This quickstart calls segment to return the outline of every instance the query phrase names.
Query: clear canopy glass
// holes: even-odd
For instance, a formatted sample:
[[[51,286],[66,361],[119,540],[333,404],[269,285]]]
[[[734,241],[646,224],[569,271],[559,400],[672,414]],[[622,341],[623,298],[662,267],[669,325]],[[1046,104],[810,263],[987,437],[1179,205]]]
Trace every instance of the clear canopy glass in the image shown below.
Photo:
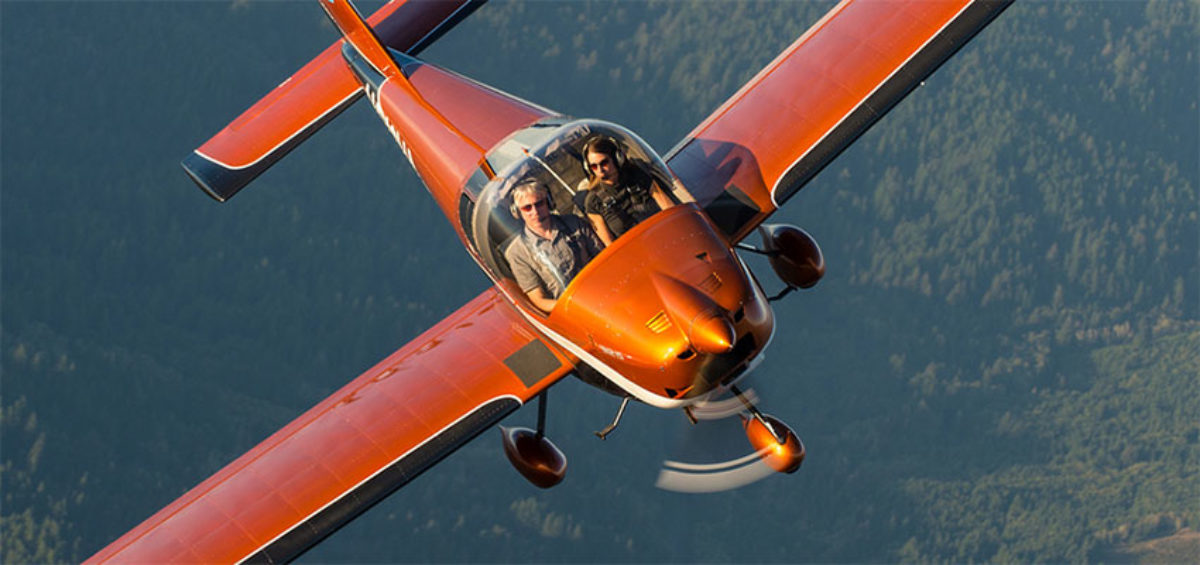
[[[463,225],[484,265],[498,279],[512,277],[504,258],[504,248],[523,230],[523,223],[513,204],[512,188],[528,179],[534,179],[550,190],[553,212],[560,215],[573,214],[587,221],[584,204],[589,184],[583,150],[586,143],[598,136],[609,137],[619,145],[627,166],[636,166],[649,175],[668,194],[676,201],[690,200],[662,160],[643,140],[625,128],[606,122],[594,120],[578,120],[562,123],[541,123],[516,133],[502,143],[488,155],[489,162],[496,169],[497,175],[481,189],[476,197],[469,225]]]

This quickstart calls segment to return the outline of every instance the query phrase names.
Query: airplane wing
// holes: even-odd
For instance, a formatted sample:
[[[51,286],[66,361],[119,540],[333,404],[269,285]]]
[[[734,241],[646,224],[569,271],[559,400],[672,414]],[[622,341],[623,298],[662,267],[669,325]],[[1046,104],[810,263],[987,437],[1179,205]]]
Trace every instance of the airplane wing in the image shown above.
[[[845,0],[827,14],[689,134],[667,156],[668,165],[732,242],[741,240],[1007,7],[1011,0]]]
[[[341,47],[344,41],[339,39],[212,138],[183,160],[183,168],[214,199],[225,201],[348,107],[362,95],[362,86],[342,60]],[[382,42],[392,48],[414,56],[480,6],[484,0],[392,0],[367,19]]]
[[[291,560],[494,424],[572,370],[572,360],[554,345],[540,338],[494,288],[488,290],[411,342],[89,559],[87,563],[114,562],[160,563],[169,562],[277,562]]]
[[[544,390],[572,370],[577,360],[540,336],[493,287],[92,557],[88,562],[274,562],[291,560]],[[369,18],[377,27],[367,31],[390,48],[408,52],[392,56],[419,97],[381,100],[380,88],[397,87],[357,65],[357,51],[338,41],[185,159],[184,168],[214,199],[226,200],[365,92],[373,104],[418,103],[428,111],[401,114],[426,120],[412,130],[439,143],[436,163],[429,164],[407,150],[406,141],[392,132],[420,175],[438,177],[431,187],[458,186],[483,165],[482,149],[553,112],[410,57],[479,4],[480,0],[394,1]]]

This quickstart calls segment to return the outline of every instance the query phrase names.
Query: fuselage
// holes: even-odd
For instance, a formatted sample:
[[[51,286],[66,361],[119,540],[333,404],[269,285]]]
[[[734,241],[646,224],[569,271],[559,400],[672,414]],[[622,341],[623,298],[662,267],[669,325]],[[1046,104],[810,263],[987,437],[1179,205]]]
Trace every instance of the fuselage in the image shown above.
[[[774,317],[760,288],[726,239],[652,149],[633,133],[613,124],[594,120],[574,120],[395,52],[398,76],[385,77],[349,48],[343,54],[364,85],[368,99],[476,261],[525,319],[551,342],[628,395],[660,408],[682,407],[703,400],[744,374],[769,342],[774,328]],[[573,214],[587,222],[583,208],[586,186],[582,145],[597,135],[617,140],[629,165],[645,172],[677,203],[643,220],[596,255],[569,283],[548,312],[536,307],[517,284],[504,253],[525,228],[513,204],[512,189],[520,182],[534,179],[549,190],[555,215]],[[456,89],[453,103],[434,108],[418,95],[420,88]],[[479,115],[481,107],[495,107],[490,120],[455,121],[455,113]]]

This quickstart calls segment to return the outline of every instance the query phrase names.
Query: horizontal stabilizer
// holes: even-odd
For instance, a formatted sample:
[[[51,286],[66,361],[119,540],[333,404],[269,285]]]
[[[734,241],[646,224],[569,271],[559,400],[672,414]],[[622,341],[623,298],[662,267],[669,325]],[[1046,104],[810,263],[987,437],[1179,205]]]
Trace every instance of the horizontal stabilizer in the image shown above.
[[[335,76],[327,83],[337,83],[337,87],[321,92],[314,92],[322,83],[316,79],[281,92],[282,86],[262,101],[279,102],[274,112],[268,110],[265,117],[250,118],[250,128],[235,129],[241,118],[197,150],[183,159],[181,164],[189,176],[209,195],[219,201],[224,202],[357,100],[361,93],[361,87],[355,82],[349,84],[340,76]],[[333,75],[332,69],[346,70],[339,57],[334,57],[317,74]],[[339,100],[330,100],[334,95],[345,95]],[[290,113],[281,112],[283,108],[295,109]],[[273,115],[278,120],[269,121]]]
[[[182,165],[190,177],[208,194],[219,201],[225,201],[361,97],[362,88],[341,57],[342,40],[338,40],[182,161]],[[479,0],[398,0],[386,4],[367,20],[379,40],[388,47],[411,54],[417,54],[483,3]]]

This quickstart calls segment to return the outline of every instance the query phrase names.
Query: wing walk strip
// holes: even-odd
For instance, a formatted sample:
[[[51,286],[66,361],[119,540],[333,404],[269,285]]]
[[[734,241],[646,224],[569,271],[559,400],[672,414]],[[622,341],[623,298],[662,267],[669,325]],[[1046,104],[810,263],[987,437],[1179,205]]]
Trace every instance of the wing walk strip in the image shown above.
[[[978,0],[966,6],[879,85],[815,144],[798,158],[777,181],[771,191],[772,202],[779,208],[804,185],[865,132],[1010,5],[1013,0]]]
[[[340,528],[443,459],[459,447],[493,426],[522,405],[520,399],[514,396],[504,395],[485,402],[398,458],[393,463],[377,472],[265,545],[240,562],[247,563],[281,563],[291,561]]]

